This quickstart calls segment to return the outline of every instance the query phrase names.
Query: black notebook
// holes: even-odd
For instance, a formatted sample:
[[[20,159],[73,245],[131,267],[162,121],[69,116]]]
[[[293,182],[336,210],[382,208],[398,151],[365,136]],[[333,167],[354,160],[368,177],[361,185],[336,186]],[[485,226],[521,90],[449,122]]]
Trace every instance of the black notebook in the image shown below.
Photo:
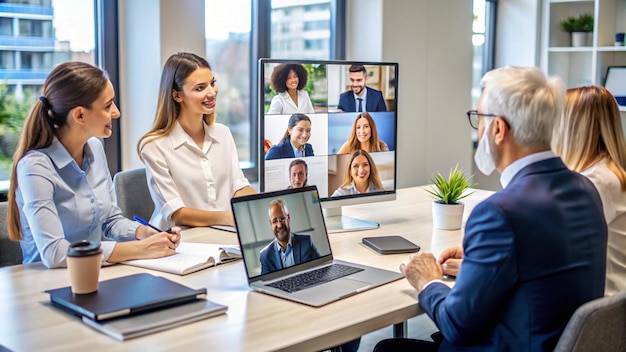
[[[141,273],[99,282],[98,292],[80,295],[72,294],[70,286],[66,287],[44,291],[49,293],[52,305],[76,315],[99,321],[148,311],[193,301],[206,297],[206,288],[198,289],[192,289],[162,277]]]

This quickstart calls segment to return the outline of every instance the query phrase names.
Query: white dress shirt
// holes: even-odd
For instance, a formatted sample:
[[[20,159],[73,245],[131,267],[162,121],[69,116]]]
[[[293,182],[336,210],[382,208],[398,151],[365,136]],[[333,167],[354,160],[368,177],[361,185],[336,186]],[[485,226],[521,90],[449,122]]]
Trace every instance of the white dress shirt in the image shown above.
[[[605,291],[605,295],[611,295],[621,290],[626,290],[626,192],[621,191],[621,185],[618,178],[606,165],[606,161],[604,159],[581,173],[590,179],[596,187],[600,195],[602,202],[606,221],[608,226],[607,269]]]
[[[280,93],[273,97],[267,114],[283,114],[304,113],[302,114],[314,113],[314,109],[310,100],[309,96],[307,92],[303,90],[297,90],[297,95],[298,105],[293,101],[287,92]]]
[[[144,144],[141,154],[144,160],[149,190],[156,206],[150,222],[160,228],[166,228],[174,225],[171,217],[174,212],[183,207],[193,208],[208,211],[223,211],[230,210],[230,201],[236,191],[250,185],[239,166],[236,145],[228,127],[222,124],[204,125],[205,134],[202,150],[183,129],[177,121],[170,134]]]

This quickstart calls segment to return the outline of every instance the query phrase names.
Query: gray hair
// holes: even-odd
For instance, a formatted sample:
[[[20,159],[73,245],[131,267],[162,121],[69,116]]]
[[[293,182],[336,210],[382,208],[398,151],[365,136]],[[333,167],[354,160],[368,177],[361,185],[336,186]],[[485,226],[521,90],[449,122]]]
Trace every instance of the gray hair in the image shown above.
[[[277,198],[279,199],[275,199],[270,202],[268,208],[268,216],[270,216],[270,212],[272,207],[276,205],[279,205],[283,211],[284,216],[289,214],[288,209],[286,203],[283,199]]]
[[[509,123],[514,139],[519,146],[530,149],[539,148],[550,148],[550,144],[554,125],[561,115],[564,106],[565,86],[561,79],[554,77],[548,79],[538,67],[522,67],[506,66],[486,73],[480,82],[484,93],[481,108],[483,113],[494,114],[501,116]]]

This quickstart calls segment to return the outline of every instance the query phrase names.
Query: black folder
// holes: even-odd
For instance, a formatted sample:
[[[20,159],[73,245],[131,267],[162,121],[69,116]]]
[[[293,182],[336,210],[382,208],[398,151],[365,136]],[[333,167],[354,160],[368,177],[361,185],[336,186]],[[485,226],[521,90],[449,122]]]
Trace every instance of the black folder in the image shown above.
[[[206,288],[198,289],[192,289],[162,277],[141,273],[99,282],[98,292],[78,295],[73,294],[70,287],[66,287],[44,291],[49,293],[52,305],[75,315],[98,321],[159,309],[197,300],[206,298]]]

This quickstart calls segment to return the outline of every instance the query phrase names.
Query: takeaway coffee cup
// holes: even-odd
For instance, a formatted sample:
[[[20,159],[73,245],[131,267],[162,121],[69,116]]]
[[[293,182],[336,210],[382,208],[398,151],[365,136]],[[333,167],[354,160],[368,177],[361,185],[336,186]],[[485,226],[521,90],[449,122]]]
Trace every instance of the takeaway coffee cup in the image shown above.
[[[79,241],[71,244],[68,249],[67,256],[67,264],[70,277],[71,290],[75,294],[86,294],[96,292],[98,288],[99,275],[101,264],[102,250],[99,242],[95,241]]]

